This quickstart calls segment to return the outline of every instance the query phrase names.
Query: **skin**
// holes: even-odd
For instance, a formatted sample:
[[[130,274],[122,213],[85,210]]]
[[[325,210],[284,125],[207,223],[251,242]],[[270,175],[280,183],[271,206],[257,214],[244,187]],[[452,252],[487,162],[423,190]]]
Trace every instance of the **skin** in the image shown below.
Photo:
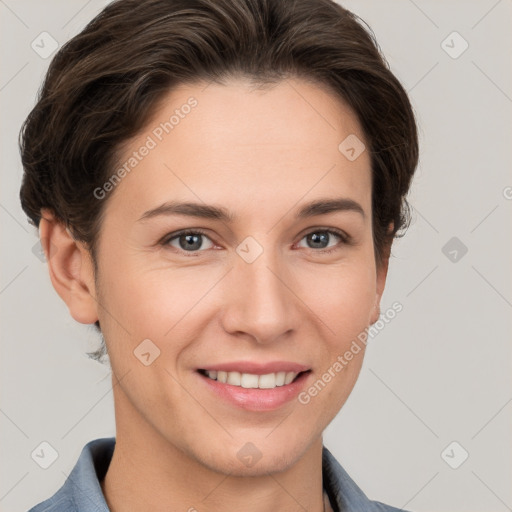
[[[156,127],[193,95],[199,103],[109,194],[98,250],[99,274],[95,282],[90,254],[45,209],[39,232],[47,254],[51,281],[76,321],[89,325],[99,319],[110,356],[116,421],[116,448],[102,488],[111,510],[202,511],[241,510],[249,512],[322,510],[322,433],[346,401],[360,373],[364,349],[306,406],[295,399],[272,411],[248,411],[226,403],[207,389],[195,369],[216,363],[239,360],[264,362],[278,360],[303,363],[312,369],[305,388],[318,380],[363,330],[377,320],[387,272],[388,250],[381,266],[376,266],[372,236],[370,156],[366,150],[352,163],[337,148],[350,133],[365,141],[357,116],[338,98],[318,85],[298,79],[281,81],[273,88],[253,91],[243,79],[232,79],[223,85],[183,85],[169,92],[144,130],[122,147],[121,163],[142,145]],[[144,212],[172,199],[221,205],[238,216],[233,223],[182,216],[161,216],[138,223]],[[364,215],[354,211],[340,211],[298,220],[293,215],[301,206],[318,198],[349,197],[361,205]],[[192,249],[196,257],[189,257],[176,238],[166,246],[157,244],[164,236],[185,228],[200,228],[208,233],[200,249]],[[250,235],[263,247],[263,253],[250,265],[236,253],[237,246]],[[160,349],[160,356],[146,367],[133,354],[134,348],[148,338]],[[339,229],[353,237],[350,245],[331,234],[323,247],[308,241],[309,232],[322,234],[329,228]],[[253,442],[263,457],[249,468],[236,457],[245,443]],[[325,245],[336,250],[328,254],[320,252]]]

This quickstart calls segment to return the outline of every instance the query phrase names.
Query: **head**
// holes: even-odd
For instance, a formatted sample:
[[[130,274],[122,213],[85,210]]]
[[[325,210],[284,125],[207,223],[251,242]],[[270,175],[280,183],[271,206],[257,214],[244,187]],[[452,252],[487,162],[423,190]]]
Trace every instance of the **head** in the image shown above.
[[[20,141],[24,172],[20,196],[22,207],[40,234],[53,284],[77,322],[96,325],[104,344],[92,357],[99,358],[107,350],[114,374],[122,378],[115,393],[118,423],[134,418],[193,458],[216,470],[233,471],[237,451],[249,441],[271,456],[252,468],[237,468],[247,474],[285,466],[298,458],[319,435],[347,400],[361,368],[365,348],[307,405],[295,400],[268,412],[244,409],[211,398],[199,370],[232,361],[291,361],[308,367],[308,384],[315,382],[369,325],[378,319],[392,241],[406,229],[408,218],[406,195],[418,160],[417,132],[412,107],[402,86],[391,72],[372,35],[353,14],[330,0],[147,0],[115,0],[57,53],[51,64],[36,104],[23,126]],[[150,354],[151,365],[142,364],[139,347],[143,341]],[[268,432],[289,414],[270,437]]]

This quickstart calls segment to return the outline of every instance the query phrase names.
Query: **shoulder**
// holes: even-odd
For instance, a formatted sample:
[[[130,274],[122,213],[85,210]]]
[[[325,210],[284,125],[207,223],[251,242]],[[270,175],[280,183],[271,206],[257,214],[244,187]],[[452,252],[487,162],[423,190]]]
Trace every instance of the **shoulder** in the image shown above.
[[[404,510],[404,509],[391,506],[385,504],[377,501],[371,501],[373,507],[372,511],[379,512],[408,512]]]
[[[83,447],[80,455],[75,465],[62,486],[54,495],[31,508],[28,512],[82,512],[94,510],[96,512],[109,512],[102,492],[100,482],[105,475],[112,456],[115,444],[115,437],[110,438],[101,438],[90,441]]]
[[[408,512],[403,509],[390,506],[378,501],[371,501],[348,474],[328,449],[324,445],[322,459],[324,488],[328,495],[334,510],[337,512],[358,512],[363,510],[366,512]]]
[[[66,496],[59,496],[55,495],[40,503],[31,508],[28,512],[77,512],[77,508],[72,499]]]

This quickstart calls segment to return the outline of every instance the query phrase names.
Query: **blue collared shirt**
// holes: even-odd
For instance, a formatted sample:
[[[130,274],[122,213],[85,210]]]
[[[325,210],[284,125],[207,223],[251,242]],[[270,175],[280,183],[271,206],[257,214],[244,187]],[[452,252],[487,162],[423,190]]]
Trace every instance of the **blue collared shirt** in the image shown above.
[[[77,462],[64,484],[52,497],[31,508],[28,512],[109,512],[100,484],[106,473],[112,457],[115,445],[115,437],[92,440],[85,445]],[[324,489],[328,496],[334,512],[398,512],[404,510],[392,507],[376,501],[369,500],[363,492],[348,475],[330,452],[323,446],[322,460]]]

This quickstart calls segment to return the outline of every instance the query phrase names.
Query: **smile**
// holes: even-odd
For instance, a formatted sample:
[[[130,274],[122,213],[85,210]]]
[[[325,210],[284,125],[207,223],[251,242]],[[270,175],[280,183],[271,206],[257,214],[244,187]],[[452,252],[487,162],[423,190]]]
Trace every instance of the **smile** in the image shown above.
[[[208,396],[218,398],[223,402],[244,410],[259,412],[276,410],[285,405],[293,402],[309,381],[313,378],[311,365],[284,360],[264,361],[232,360],[234,361],[214,362],[210,365],[203,365],[196,367],[196,374],[200,379],[200,389],[204,389]]]
[[[235,371],[199,370],[203,375],[219,382],[248,389],[271,389],[289,384],[293,382],[301,372],[278,372],[261,375],[248,373],[243,373]]]

